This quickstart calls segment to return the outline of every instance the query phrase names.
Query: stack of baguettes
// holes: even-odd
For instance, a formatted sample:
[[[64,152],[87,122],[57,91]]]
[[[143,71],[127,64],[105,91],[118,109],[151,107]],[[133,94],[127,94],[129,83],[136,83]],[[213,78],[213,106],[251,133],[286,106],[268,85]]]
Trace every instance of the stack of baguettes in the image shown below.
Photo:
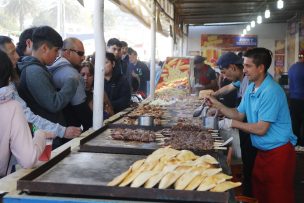
[[[154,188],[158,183],[158,189],[165,189],[171,187],[173,184],[173,188],[179,190],[191,190],[219,192],[223,192],[232,188],[240,186],[241,182],[235,182],[227,181],[233,177],[220,172],[223,170],[218,165],[218,161],[210,155],[205,155],[200,157],[187,150],[177,150],[167,147],[161,148],[155,151],[145,159],[139,160],[132,164],[129,169],[113,179],[112,181],[108,183],[108,186],[119,186],[121,187],[129,185],[132,187]]]

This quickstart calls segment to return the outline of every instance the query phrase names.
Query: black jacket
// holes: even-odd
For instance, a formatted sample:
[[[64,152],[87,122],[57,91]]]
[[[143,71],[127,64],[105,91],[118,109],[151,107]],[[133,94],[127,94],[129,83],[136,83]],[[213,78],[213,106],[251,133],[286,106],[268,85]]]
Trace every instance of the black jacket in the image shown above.
[[[104,89],[108,96],[110,100],[113,107],[114,112],[117,113],[130,106],[131,94],[130,86],[126,77],[119,74],[114,74],[110,80],[109,81],[105,80],[104,85]]]

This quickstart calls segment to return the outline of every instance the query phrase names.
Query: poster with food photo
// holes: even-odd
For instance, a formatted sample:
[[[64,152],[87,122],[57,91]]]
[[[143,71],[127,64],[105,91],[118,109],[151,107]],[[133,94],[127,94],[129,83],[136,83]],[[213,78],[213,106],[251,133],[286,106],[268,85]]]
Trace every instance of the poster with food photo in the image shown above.
[[[168,57],[163,67],[162,73],[158,82],[156,89],[156,91],[159,91],[170,88],[185,89],[189,90],[190,88],[189,75],[190,77],[190,58],[169,57]]]

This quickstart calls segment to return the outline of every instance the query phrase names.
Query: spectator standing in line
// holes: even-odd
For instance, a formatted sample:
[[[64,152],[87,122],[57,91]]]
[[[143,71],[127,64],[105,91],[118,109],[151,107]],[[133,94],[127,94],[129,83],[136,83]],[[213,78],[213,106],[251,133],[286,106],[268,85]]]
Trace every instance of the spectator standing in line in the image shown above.
[[[293,131],[298,138],[298,140],[297,145],[302,146],[304,146],[304,92],[304,50],[303,50],[299,52],[298,58],[299,58],[298,62],[297,62],[291,66],[288,72],[289,84],[289,100]]]
[[[10,79],[14,78],[14,67],[6,53],[0,50],[0,116],[0,127],[1,131],[0,138],[0,178],[1,178],[7,175],[11,172],[12,157],[16,158],[18,163],[24,168],[30,168],[34,166],[37,162],[45,147],[46,142],[46,138],[53,138],[54,134],[45,132],[39,130],[35,132],[34,139],[32,136],[30,129],[26,120],[22,109],[20,105],[17,101],[13,100],[13,94],[14,90],[9,84]]]
[[[123,41],[121,41],[122,49],[121,47],[121,52],[122,58],[121,56],[122,61],[126,63],[127,65],[129,62],[128,50],[128,46],[127,42]]]
[[[71,78],[75,78],[78,82],[78,86],[75,95],[71,99],[69,103],[63,110],[66,121],[68,125],[78,126],[82,126],[84,131],[88,130],[92,125],[92,120],[93,114],[86,102],[85,84],[83,79],[79,72],[81,68],[81,64],[85,57],[85,53],[83,43],[79,39],[75,38],[68,38],[63,41],[63,46],[60,52],[60,57],[58,57],[54,63],[49,67],[49,71],[52,73],[53,77],[52,77],[54,84],[57,89],[62,89],[67,81]]]
[[[128,64],[122,60],[122,55],[121,51],[122,47],[121,41],[116,38],[112,38],[108,40],[107,45],[107,52],[112,53],[113,53],[116,59],[116,61],[115,63],[117,67],[114,71],[122,75],[126,75],[127,69]]]
[[[52,76],[48,71],[46,65],[51,65],[55,60],[58,55],[58,51],[62,47],[63,43],[61,36],[52,28],[48,26],[42,26],[35,29],[32,37],[33,47],[32,56],[27,56],[22,58],[21,62],[18,63],[18,67],[20,71],[20,83],[18,87],[18,92],[22,98],[23,98],[34,113],[50,121],[66,126],[66,122],[62,112],[62,110],[69,102],[76,92],[78,86],[78,82],[77,78],[69,77],[59,92],[53,84]],[[53,142],[53,149],[68,141],[67,139],[61,138],[56,138]]]
[[[86,100],[88,105],[93,112],[93,91],[94,73],[94,67],[92,63],[88,61],[84,61],[81,65],[82,69],[81,67],[80,73],[82,76],[85,82],[86,92],[87,98]],[[114,113],[113,108],[109,99],[105,91],[104,93],[104,106],[103,111],[104,109],[104,114],[103,118],[106,119],[113,115],[114,115]]]
[[[65,127],[59,124],[60,123],[55,123],[51,122],[46,119],[43,118],[38,115],[35,115],[27,105],[24,100],[20,97],[16,89],[15,83],[16,84],[18,84],[18,78],[16,75],[16,79],[11,79],[10,84],[9,84],[12,88],[14,90],[12,99],[18,101],[21,105],[23,109],[26,118],[29,123],[33,124],[39,129],[40,129],[52,132],[57,136],[61,138],[63,137],[71,139],[72,138],[79,136],[81,133],[81,129],[76,127],[71,126],[69,127]],[[19,59],[19,57],[16,53],[15,45],[13,44],[12,39],[6,36],[0,36],[0,50],[4,51],[9,57],[12,63],[14,68],[16,69],[16,63]]]
[[[130,50],[128,54],[129,54],[129,59],[128,72],[131,72],[131,76],[132,75],[139,79],[139,87],[138,91],[142,92],[143,93],[142,95],[145,99],[147,96],[147,82],[151,81],[150,80],[150,71],[146,64],[138,60],[138,56],[136,51],[132,49],[128,49]]]
[[[113,107],[114,113],[117,113],[123,110],[128,107],[129,107],[131,98],[131,92],[130,87],[128,81],[126,77],[120,74],[115,74],[115,73],[114,69],[118,67],[114,65],[116,60],[114,54],[110,53],[106,53],[105,74],[105,80],[104,85],[105,91],[107,94]]]
[[[33,47],[32,39],[32,35],[36,27],[32,27],[25,30],[20,34],[19,38],[19,42],[17,43],[16,50],[18,54],[21,58],[24,56],[30,56],[32,53],[32,45]]]

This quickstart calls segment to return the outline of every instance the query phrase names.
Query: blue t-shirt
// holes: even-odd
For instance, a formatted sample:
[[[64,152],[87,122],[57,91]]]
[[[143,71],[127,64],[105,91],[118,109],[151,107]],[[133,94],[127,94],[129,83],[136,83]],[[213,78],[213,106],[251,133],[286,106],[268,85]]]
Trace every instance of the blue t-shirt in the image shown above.
[[[288,72],[289,82],[289,94],[290,98],[295,99],[300,99],[304,100],[304,63],[300,62],[297,62],[291,66]]]
[[[254,82],[249,85],[241,102],[237,109],[239,112],[245,114],[249,123],[256,123],[260,121],[269,122],[270,126],[266,134],[262,136],[251,134],[251,139],[253,146],[261,150],[270,150],[278,147],[290,142],[295,145],[297,140],[296,136],[292,133],[291,121],[286,97],[284,92],[280,86],[275,82],[268,73],[266,77],[255,93],[254,91],[255,86]]]

